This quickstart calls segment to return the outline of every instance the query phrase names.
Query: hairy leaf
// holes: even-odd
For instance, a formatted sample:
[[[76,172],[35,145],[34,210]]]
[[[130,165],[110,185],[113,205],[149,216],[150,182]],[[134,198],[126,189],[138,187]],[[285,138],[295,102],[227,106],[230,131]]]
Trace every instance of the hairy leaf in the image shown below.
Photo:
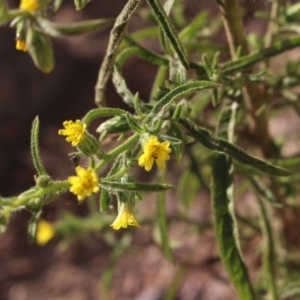
[[[215,228],[220,254],[223,262],[230,278],[239,296],[239,299],[248,300],[254,300],[255,298],[246,268],[235,240],[235,228],[233,216],[231,211],[232,199],[230,199],[231,195],[230,189],[232,182],[232,178],[230,174],[230,167],[231,163],[229,158],[222,154],[215,153],[212,171],[212,187],[213,209]]]
[[[195,81],[193,82],[184,84],[177,87],[172,90],[168,93],[159,101],[156,104],[151,111],[147,117],[145,121],[148,122],[153,122],[153,120],[157,120],[163,116],[166,111],[170,106],[172,103],[183,98],[192,93],[205,89],[209,89],[216,88],[217,84],[207,81]]]
[[[47,173],[43,165],[39,152],[39,143],[38,139],[39,131],[39,119],[40,118],[36,117],[33,122],[32,126],[31,135],[31,153],[33,161],[35,168],[39,175],[47,175]]]
[[[185,53],[185,51],[176,33],[173,25],[170,19],[161,4],[158,0],[147,0],[147,1],[153,12],[163,31],[173,47],[181,62],[188,70],[189,66],[189,65],[187,57]]]
[[[260,171],[271,175],[278,176],[289,176],[291,173],[287,170],[260,159],[256,157],[250,155],[238,147],[231,143],[223,139],[215,138],[209,131],[194,124],[193,122],[186,118],[180,118],[179,121],[183,126],[187,128],[190,133],[195,139],[206,147],[212,150],[227,154],[235,160],[240,163],[252,166]]]

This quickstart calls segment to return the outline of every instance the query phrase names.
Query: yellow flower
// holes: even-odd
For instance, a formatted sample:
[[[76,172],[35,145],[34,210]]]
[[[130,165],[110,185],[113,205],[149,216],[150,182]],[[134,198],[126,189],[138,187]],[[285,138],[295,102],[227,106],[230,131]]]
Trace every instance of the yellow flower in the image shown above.
[[[69,176],[68,181],[71,185],[70,190],[73,194],[77,195],[78,200],[81,201],[85,199],[88,196],[99,191],[99,182],[98,177],[94,169],[90,167],[87,170],[80,166],[77,166],[75,170],[76,170],[77,176]]]
[[[67,136],[66,140],[71,143],[73,147],[78,145],[78,144],[82,138],[85,132],[86,126],[86,124],[83,124],[79,121],[81,120],[76,120],[75,123],[72,121],[67,121],[63,122],[63,127],[64,125],[65,129],[60,129],[58,132],[59,135]]]
[[[110,226],[111,226],[116,230],[120,229],[122,226],[122,228],[126,228],[129,226],[135,226],[139,228],[141,227],[135,219],[134,215],[133,214],[132,209],[128,207],[129,206],[124,203],[121,203],[119,210],[118,215],[116,219]]]
[[[16,49],[22,51],[27,52],[28,50],[27,46],[24,40],[20,39],[21,38],[17,38],[16,41]]]
[[[23,10],[30,12],[32,12],[38,9],[40,5],[38,0],[21,0],[20,7]]]
[[[36,242],[39,246],[43,246],[46,244],[54,237],[55,233],[54,226],[53,228],[52,224],[42,219],[38,222],[37,229],[36,238]]]
[[[151,136],[148,141],[149,142],[146,142],[143,149],[144,153],[139,157],[138,162],[139,166],[144,167],[146,171],[150,171],[153,165],[154,161],[155,161],[158,167],[162,169],[166,168],[165,167],[165,161],[170,159],[169,153],[171,153],[170,144],[168,141],[161,143],[158,141],[157,137],[153,136]]]

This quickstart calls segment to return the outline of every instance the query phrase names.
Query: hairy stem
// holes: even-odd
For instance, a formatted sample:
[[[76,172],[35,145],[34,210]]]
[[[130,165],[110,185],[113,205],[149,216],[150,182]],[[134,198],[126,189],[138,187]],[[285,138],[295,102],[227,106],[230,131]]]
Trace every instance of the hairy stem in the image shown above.
[[[123,152],[133,147],[138,140],[139,138],[139,134],[136,133],[129,138],[122,144],[118,146],[109,152],[103,159],[99,161],[95,168],[96,172],[97,171],[101,170],[104,166],[114,159]]]

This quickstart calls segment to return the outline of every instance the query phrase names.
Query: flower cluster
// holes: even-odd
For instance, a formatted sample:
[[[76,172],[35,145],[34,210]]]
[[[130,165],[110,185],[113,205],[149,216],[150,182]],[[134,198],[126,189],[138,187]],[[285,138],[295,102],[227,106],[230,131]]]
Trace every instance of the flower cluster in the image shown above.
[[[167,160],[169,160],[171,151],[170,144],[168,141],[160,142],[156,136],[150,136],[143,147],[143,152],[138,159],[139,166],[144,167],[146,171],[150,171],[152,169],[154,162],[156,163],[159,168],[164,169]],[[70,192],[76,195],[79,201],[83,201],[87,197],[94,193],[96,193],[100,190],[99,185],[99,179],[94,168],[90,168],[86,169],[78,165],[75,169],[77,176],[71,176],[67,179],[70,185]],[[82,123],[79,119],[74,122],[72,121],[66,121],[63,123],[64,129],[60,129],[57,134],[66,136],[66,140],[72,144],[72,146],[77,146],[78,149],[84,153],[83,149],[88,149],[88,147],[94,151],[87,151],[92,155],[96,153],[93,149],[99,146],[93,143],[94,139],[86,130],[87,125]],[[111,225],[113,229],[118,230],[121,228],[126,228],[129,226],[141,227],[139,223],[136,220],[133,214],[134,202],[130,198],[123,201],[119,199],[118,215],[114,222]]]
[[[171,153],[170,144],[168,141],[161,143],[158,141],[157,137],[153,136],[151,136],[148,141],[149,142],[146,142],[143,149],[144,153],[139,157],[138,162],[139,166],[144,167],[146,171],[150,171],[155,161],[158,167],[162,169],[166,168],[165,167],[165,161],[170,159],[169,153]]]

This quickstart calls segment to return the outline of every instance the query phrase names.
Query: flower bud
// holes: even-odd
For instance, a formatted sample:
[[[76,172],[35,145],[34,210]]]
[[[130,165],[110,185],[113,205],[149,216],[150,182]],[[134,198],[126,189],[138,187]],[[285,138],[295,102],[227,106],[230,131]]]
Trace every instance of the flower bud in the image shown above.
[[[54,66],[54,59],[53,54],[52,43],[49,37],[46,35],[32,28],[30,28],[27,34],[26,43],[29,53],[32,58],[35,65],[38,68],[45,73],[49,73],[53,70]]]

